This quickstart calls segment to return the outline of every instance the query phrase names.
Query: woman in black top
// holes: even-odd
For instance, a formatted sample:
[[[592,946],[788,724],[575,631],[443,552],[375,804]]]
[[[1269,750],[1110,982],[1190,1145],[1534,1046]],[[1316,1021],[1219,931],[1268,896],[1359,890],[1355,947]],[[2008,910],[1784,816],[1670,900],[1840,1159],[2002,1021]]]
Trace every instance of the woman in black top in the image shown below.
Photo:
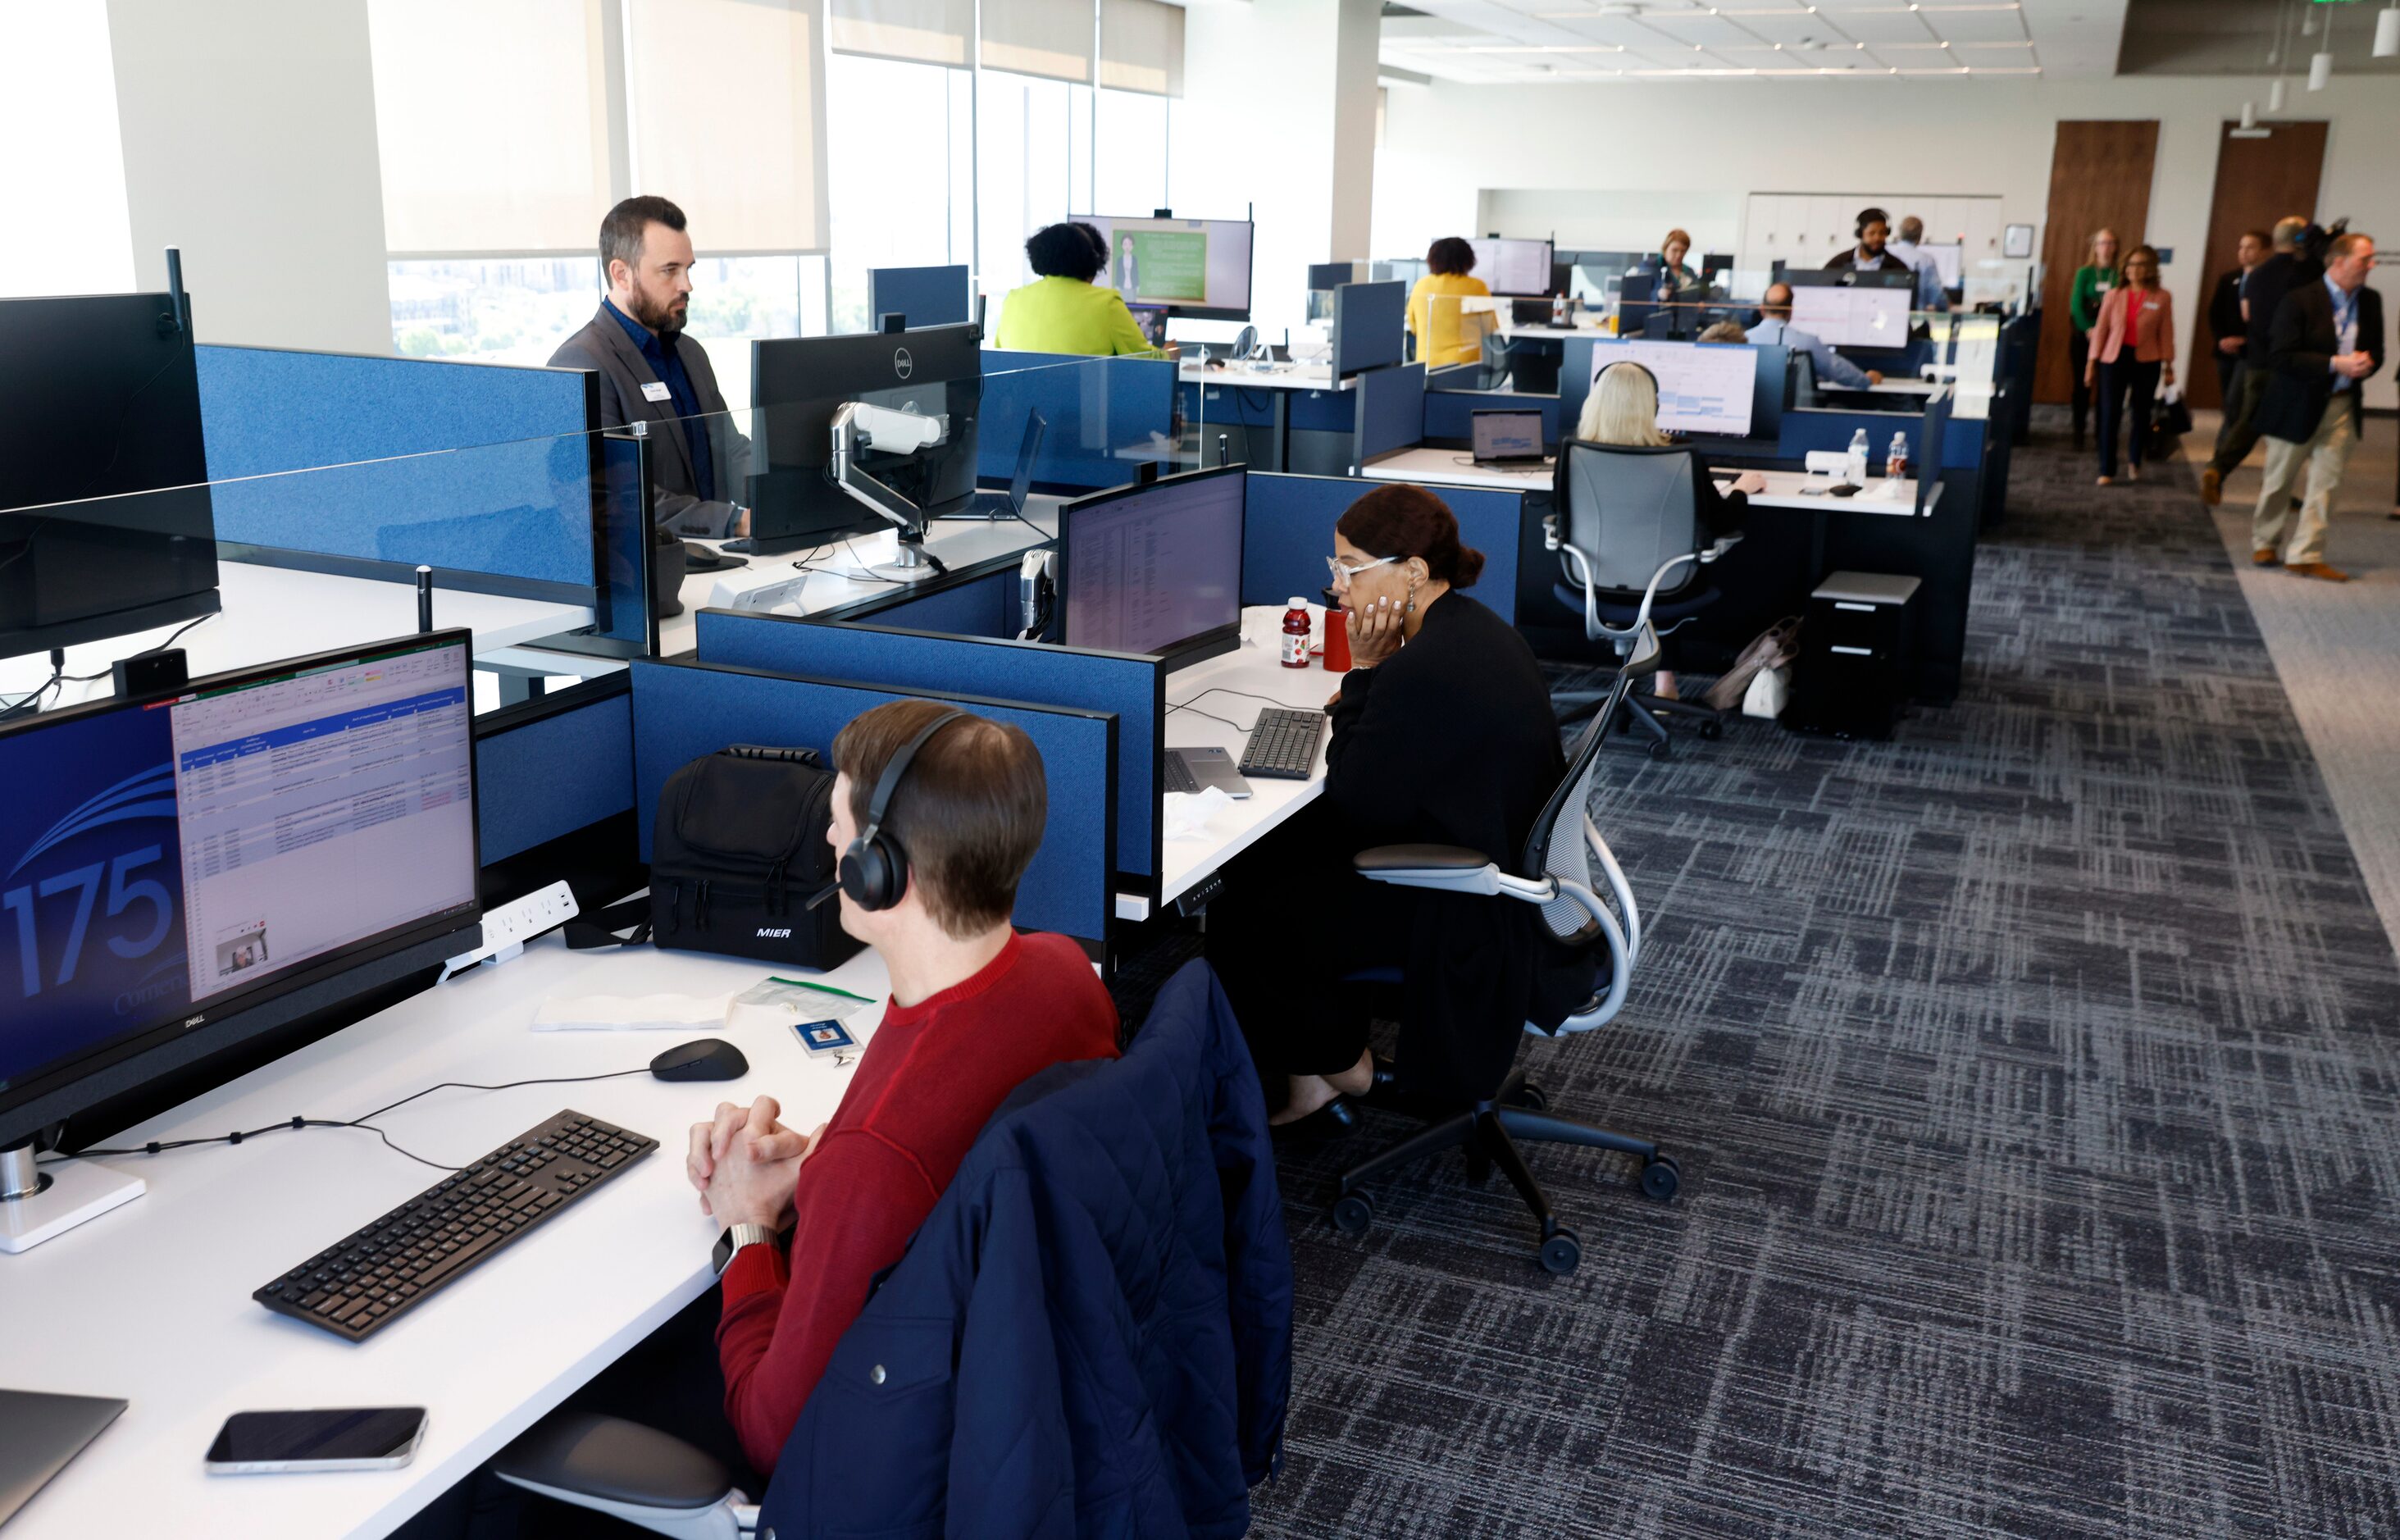
[[[1480,575],[1483,554],[1461,545],[1455,516],[1425,489],[1395,484],[1365,494],[1338,521],[1332,566],[1355,660],[1333,703],[1325,795],[1275,837],[1225,868],[1226,890],[1209,905],[1207,952],[1248,1037],[1272,1104],[1289,1096],[1276,1122],[1298,1118],[1372,1083],[1366,1002],[1343,976],[1375,965],[1401,967],[1399,1070],[1415,1089],[1467,1102],[1492,1096],[1508,1070],[1527,1018],[1558,1020],[1589,990],[1591,967],[1546,947],[1534,905],[1367,882],[1351,868],[1358,850],[1397,842],[1468,846],[1513,871],[1534,821],[1565,772],[1546,683],[1525,641],[1493,611],[1459,592]]]

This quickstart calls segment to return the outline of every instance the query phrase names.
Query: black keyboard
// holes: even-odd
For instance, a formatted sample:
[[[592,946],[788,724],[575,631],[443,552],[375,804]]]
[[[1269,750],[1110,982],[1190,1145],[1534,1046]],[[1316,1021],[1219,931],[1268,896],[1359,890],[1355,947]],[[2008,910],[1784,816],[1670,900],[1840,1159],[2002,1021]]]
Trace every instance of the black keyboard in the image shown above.
[[[1166,791],[1176,793],[1195,794],[1202,790],[1196,779],[1192,773],[1187,763],[1176,753],[1168,751],[1161,757]]]
[[[361,1340],[657,1147],[657,1141],[567,1110],[362,1227],[252,1294],[268,1308],[355,1341]]]
[[[1282,708],[1263,708],[1247,740],[1238,768],[1243,776],[1309,780],[1315,772],[1317,749],[1328,720],[1322,710]]]

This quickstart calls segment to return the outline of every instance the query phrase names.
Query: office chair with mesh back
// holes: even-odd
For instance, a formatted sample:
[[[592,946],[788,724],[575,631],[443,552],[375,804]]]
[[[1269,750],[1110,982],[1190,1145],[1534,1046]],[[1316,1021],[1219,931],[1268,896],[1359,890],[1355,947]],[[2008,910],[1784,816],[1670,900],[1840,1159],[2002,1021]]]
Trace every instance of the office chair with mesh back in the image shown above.
[[[1589,806],[1606,715],[1587,730],[1562,781],[1538,816],[1512,871],[1465,847],[1416,844],[1378,847],[1358,853],[1353,865],[1368,880],[1540,905],[1539,922],[1561,946],[1593,954],[1598,964],[1592,996],[1554,1028],[1524,1023],[1525,1032],[1543,1037],[1582,1032],[1604,1026],[1621,1010],[1638,959],[1642,935],[1639,910],[1624,874],[1589,814]],[[1427,1115],[1426,1127],[1342,1175],[1330,1219],[1346,1233],[1361,1233],[1373,1220],[1373,1205],[1363,1184],[1432,1152],[1463,1146],[1470,1176],[1480,1180],[1494,1165],[1507,1176],[1540,1224],[1537,1259],[1550,1274],[1569,1274],[1580,1261],[1580,1241],[1559,1220],[1519,1150],[1520,1141],[1562,1143],[1627,1152],[1641,1159],[1640,1190],[1661,1202],[1674,1196],[1680,1185],[1679,1165],[1652,1141],[1611,1131],[1549,1112],[1544,1093],[1515,1070],[1488,1099],[1425,1111],[1395,1093],[1389,1069],[1380,1064],[1370,1102]],[[1396,991],[1401,981],[1400,969],[1365,970],[1344,981],[1355,987]],[[1621,675],[1612,694],[1629,693],[1640,668],[1656,661],[1643,654]]]
[[[1686,448],[1616,446],[1568,439],[1561,443],[1554,484],[1554,511],[1546,523],[1545,546],[1559,553],[1565,580],[1553,587],[1560,604],[1583,615],[1587,638],[1610,641],[1620,657],[1656,657],[1657,640],[1719,599],[1719,591],[1702,583],[1703,569],[1733,548],[1739,535],[1710,542],[1697,517],[1697,457]],[[1662,716],[1693,718],[1704,739],[1721,737],[1725,715],[1698,702],[1662,698],[1637,687],[1621,692],[1611,690],[1566,693],[1562,725],[1615,701],[1601,720],[1612,730],[1630,719],[1654,735],[1648,752],[1661,760],[1672,753]],[[1641,678],[1657,671],[1655,661],[1647,670],[1632,670]]]

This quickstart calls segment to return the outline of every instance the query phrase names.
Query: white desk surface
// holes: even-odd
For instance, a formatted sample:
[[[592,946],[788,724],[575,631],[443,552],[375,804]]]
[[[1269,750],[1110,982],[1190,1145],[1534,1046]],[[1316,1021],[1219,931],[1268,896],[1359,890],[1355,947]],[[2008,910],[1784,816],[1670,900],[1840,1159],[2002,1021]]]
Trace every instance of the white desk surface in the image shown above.
[[[196,676],[375,640],[415,634],[418,620],[414,584],[225,561],[218,566],[222,612],[193,627],[179,642]],[[517,598],[437,589],[432,602],[436,626],[471,628],[477,657],[593,623],[592,608],[560,601]],[[65,671],[69,675],[101,674],[97,681],[66,684],[48,700],[53,706],[110,695],[110,662],[164,642],[179,627],[167,626],[67,648]],[[40,684],[50,673],[46,652],[0,661],[0,695],[11,698]]]
[[[111,1533],[212,1537],[384,1535],[445,1491],[710,1286],[716,1224],[702,1213],[682,1170],[689,1128],[722,1101],[777,1096],[787,1123],[805,1129],[830,1116],[852,1071],[808,1060],[787,1029],[535,1033],[527,1024],[546,996],[740,990],[771,971],[766,964],[666,951],[570,953],[554,933],[511,961],[436,987],[127,1133],[119,1143],[255,1128],[294,1115],[352,1117],[447,1078],[486,1083],[627,1070],[689,1038],[721,1034],[743,1050],[752,1070],[732,1083],[667,1084],[647,1075],[499,1091],[442,1090],[378,1120],[399,1144],[442,1162],[469,1162],[567,1107],[659,1139],[661,1146],[524,1240],[482,1262],[371,1340],[354,1344],[264,1309],[250,1292],[443,1176],[399,1156],[364,1130],[318,1129],[106,1163],[147,1179],[146,1194],[19,1256],[0,1257],[0,1297],[7,1301],[7,1382],[12,1388],[121,1397],[131,1404],[6,1527],[8,1540],[76,1540]],[[427,1437],[411,1465],[395,1471],[220,1478],[204,1473],[202,1456],[224,1417],[238,1411],[381,1404],[428,1406]],[[880,956],[866,951],[825,977],[857,993],[881,998],[888,987]],[[862,1008],[853,1029],[880,1020],[880,1006]]]
[[[1749,507],[1807,511],[1830,511],[1906,517],[1916,517],[1916,484],[1913,478],[1868,478],[1862,490],[1849,497],[1836,498],[1820,490],[1805,496],[1802,487],[1827,488],[1834,478],[1791,470],[1770,470],[1757,472],[1767,481],[1766,491],[1748,497]],[[1720,492],[1730,491],[1733,478],[1743,472],[1734,468],[1712,467]]]
[[[1320,710],[1340,688],[1343,675],[1326,672],[1318,660],[1306,669],[1286,669],[1278,661],[1283,606],[1245,607],[1242,617],[1243,642],[1236,650],[1170,674],[1164,690],[1169,707],[1191,702],[1193,711],[1169,711],[1164,721],[1164,747],[1222,747],[1238,759],[1258,713],[1269,706],[1255,694],[1290,707]],[[1218,811],[1203,835],[1163,841],[1161,901],[1170,904],[1317,797],[1324,788],[1323,743],[1313,776],[1307,782],[1261,777],[1250,779],[1253,795]],[[1141,901],[1119,898],[1120,918],[1142,918],[1149,912]],[[1325,618],[1321,606],[1310,604],[1317,644],[1323,641]],[[1179,794],[1161,793],[1162,818]],[[1209,716],[1240,725],[1238,730]]]
[[[671,657],[690,651],[695,642],[697,611],[712,606],[712,593],[718,579],[766,571],[781,577],[800,575],[793,565],[805,557],[815,570],[809,573],[796,598],[773,612],[804,616],[894,593],[892,582],[845,576],[832,568],[852,565],[852,553],[880,568],[887,566],[898,552],[896,531],[882,531],[822,547],[777,555],[745,557],[748,566],[729,571],[690,573],[681,588],[683,612],[661,622],[661,654]],[[929,529],[924,548],[953,569],[1027,550],[1056,537],[1060,497],[1037,494],[1029,497],[1026,513],[1035,528],[1015,520],[937,520]]]
[[[1419,446],[1391,452],[1363,465],[1360,471],[1364,478],[1422,484],[1547,492],[1554,485],[1555,460],[1547,458],[1541,466],[1498,467],[1475,465],[1468,450]]]
[[[1185,383],[1234,386],[1245,388],[1293,390],[1346,391],[1355,387],[1356,375],[1333,380],[1328,364],[1258,365],[1235,361],[1221,367],[1207,367],[1189,360],[1179,366],[1179,378]]]

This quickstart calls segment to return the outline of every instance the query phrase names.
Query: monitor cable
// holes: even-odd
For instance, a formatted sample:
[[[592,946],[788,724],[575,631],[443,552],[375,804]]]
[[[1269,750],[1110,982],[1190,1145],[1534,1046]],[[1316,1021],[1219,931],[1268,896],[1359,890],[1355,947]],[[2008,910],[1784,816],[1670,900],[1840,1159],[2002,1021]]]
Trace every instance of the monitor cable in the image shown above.
[[[36,1165],[52,1165],[83,1157],[156,1155],[172,1151],[209,1145],[239,1145],[246,1140],[278,1131],[296,1131],[306,1128],[361,1128],[376,1134],[386,1146],[406,1158],[439,1170],[456,1172],[465,1167],[442,1163],[403,1149],[370,1121],[435,1091],[447,1088],[497,1091],[533,1085],[579,1083],[652,1073],[649,1065],[630,1070],[573,1077],[544,1077],[491,1084],[473,1083],[445,1082],[429,1086],[351,1120],[332,1120],[298,1116],[257,1128],[221,1136],[150,1141],[139,1147],[92,1147],[38,1159]]]

